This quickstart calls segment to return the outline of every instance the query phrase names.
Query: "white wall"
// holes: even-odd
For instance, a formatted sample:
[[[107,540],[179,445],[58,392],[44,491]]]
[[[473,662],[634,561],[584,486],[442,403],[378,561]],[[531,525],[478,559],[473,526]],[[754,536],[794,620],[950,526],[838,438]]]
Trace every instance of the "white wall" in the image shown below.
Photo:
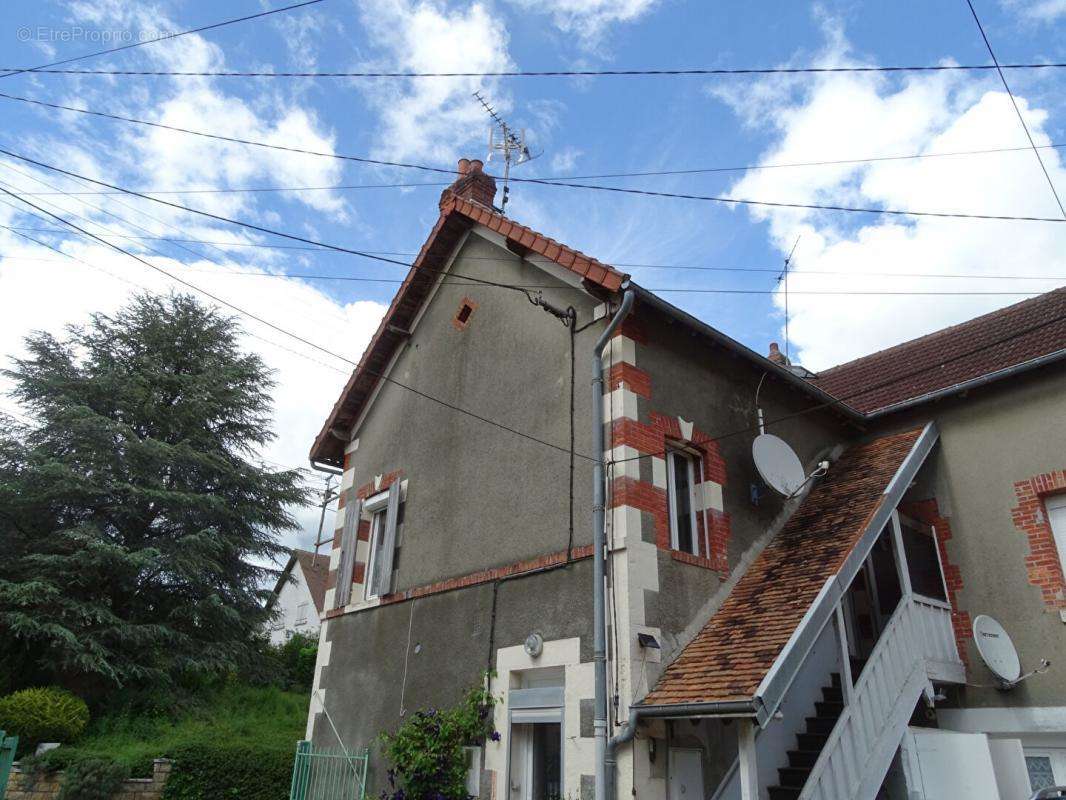
[[[271,643],[277,645],[285,642],[292,632],[316,634],[319,628],[319,621],[316,608],[298,562],[292,569],[292,580],[284,583],[275,604],[275,608],[279,613],[272,623],[270,635]],[[304,621],[298,622],[301,604],[306,604]],[[320,554],[320,558],[327,558],[326,554]]]

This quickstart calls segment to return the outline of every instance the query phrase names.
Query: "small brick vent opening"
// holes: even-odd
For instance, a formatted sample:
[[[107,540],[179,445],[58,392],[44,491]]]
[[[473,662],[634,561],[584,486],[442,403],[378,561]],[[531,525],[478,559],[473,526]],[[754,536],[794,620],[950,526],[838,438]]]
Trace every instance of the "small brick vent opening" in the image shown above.
[[[478,304],[469,298],[464,297],[457,312],[452,320],[453,326],[458,330],[464,330],[467,326],[470,319],[473,313],[477,308]]]

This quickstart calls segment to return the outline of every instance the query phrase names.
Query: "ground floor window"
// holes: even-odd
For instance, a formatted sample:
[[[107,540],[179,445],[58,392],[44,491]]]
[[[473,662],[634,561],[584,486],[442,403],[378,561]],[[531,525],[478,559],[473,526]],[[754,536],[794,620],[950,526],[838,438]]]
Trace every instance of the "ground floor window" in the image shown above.
[[[1025,762],[1032,791],[1057,786],[1066,785],[1066,749],[1060,748],[1039,749],[1026,747],[1024,750]]]

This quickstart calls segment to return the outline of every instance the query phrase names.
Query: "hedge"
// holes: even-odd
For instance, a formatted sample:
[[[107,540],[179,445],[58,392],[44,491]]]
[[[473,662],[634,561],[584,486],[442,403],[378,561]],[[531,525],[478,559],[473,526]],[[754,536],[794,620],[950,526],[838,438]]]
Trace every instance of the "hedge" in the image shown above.
[[[215,741],[208,741],[201,744],[186,746],[169,754],[174,764],[163,793],[163,800],[218,800],[223,797],[243,800],[288,800],[294,759],[295,747],[283,749],[249,745],[229,745]]]

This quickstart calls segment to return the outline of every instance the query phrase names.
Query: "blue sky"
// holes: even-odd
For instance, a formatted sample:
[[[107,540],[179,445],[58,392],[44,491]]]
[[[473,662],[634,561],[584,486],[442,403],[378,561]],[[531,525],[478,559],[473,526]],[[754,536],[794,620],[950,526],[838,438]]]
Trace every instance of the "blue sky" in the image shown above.
[[[2,92],[207,131],[330,152],[453,167],[458,157],[484,157],[488,121],[470,94],[478,88],[544,153],[515,174],[550,177],[611,172],[770,164],[1023,146],[1026,136],[994,73],[911,75],[363,80],[357,79],[118,77],[22,74],[0,79]],[[687,3],[676,0],[363,0],[327,0],[316,6],[69,65],[73,67],[164,70],[524,70],[987,63],[987,53],[964,0],[929,2]],[[760,211],[717,204],[518,184],[507,212],[515,218],[607,262],[777,269],[796,238],[791,351],[816,370],[1021,299],[1017,296],[817,295],[803,291],[1043,291],[1066,282],[1066,224],[891,219],[828,212]],[[180,245],[156,239],[110,239],[311,339],[358,359],[395,286],[232,275],[233,271],[400,278],[403,269],[339,254],[241,246],[286,243],[129,198],[50,195],[34,200],[103,234],[195,239]],[[124,186],[146,190],[436,182],[434,175],[227,144],[3,100],[2,147]],[[981,213],[1059,215],[1032,151],[1015,152],[847,166],[750,170],[706,175],[604,179],[604,184],[758,199]],[[81,321],[92,310],[113,308],[138,287],[165,291],[171,283],[121,255],[69,233],[29,231],[54,225],[0,204],[0,221],[82,260],[69,260],[0,228],[0,346],[13,354],[27,331]],[[184,194],[171,200],[363,251],[415,254],[435,220],[439,186],[326,191]],[[101,48],[100,37],[179,30],[271,7],[257,3],[7,0],[0,9],[1,66],[30,66]],[[277,403],[281,439],[266,455],[279,463],[299,464],[348,367],[253,325],[251,343],[279,372]],[[1066,61],[1066,0],[980,0],[976,6],[1002,62]],[[664,293],[664,297],[760,351],[782,336],[782,296]],[[1066,69],[1007,74],[1038,145],[1066,142]],[[775,273],[626,268],[646,287],[775,289]],[[70,180],[0,158],[0,182],[21,192],[90,190]],[[1066,198],[1062,150],[1043,149],[1049,172]],[[930,273],[977,276],[970,279],[927,277]]]

